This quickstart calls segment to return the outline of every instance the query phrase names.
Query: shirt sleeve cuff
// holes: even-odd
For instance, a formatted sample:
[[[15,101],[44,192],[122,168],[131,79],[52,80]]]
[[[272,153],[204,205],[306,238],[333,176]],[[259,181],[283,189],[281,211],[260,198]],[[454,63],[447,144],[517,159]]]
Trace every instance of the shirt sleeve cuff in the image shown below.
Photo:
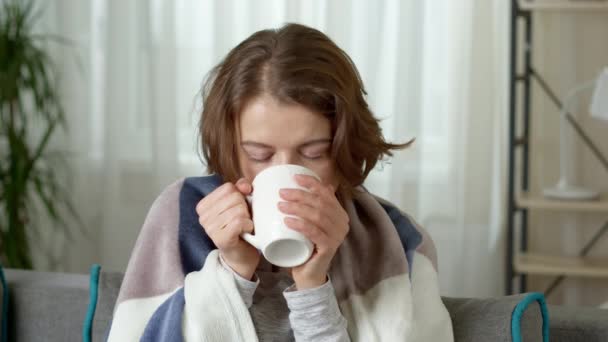
[[[321,340],[342,341],[348,341],[347,325],[347,321],[341,314],[333,286],[329,278],[326,283],[316,288],[295,291],[291,288],[287,289],[283,293],[290,311],[289,317],[296,341],[317,341]]]
[[[260,282],[259,278],[254,273],[253,280],[246,279],[232,269],[225,261],[220,254],[220,262],[223,267],[227,270],[233,274],[237,288],[248,309],[252,306],[253,302],[253,296]]]
[[[330,279],[328,278],[327,282],[320,286],[315,288],[301,290],[297,290],[296,284],[294,284],[284,290],[283,294],[291,311],[296,310],[301,310],[320,305],[327,305],[331,300],[335,301],[335,295],[333,286]]]

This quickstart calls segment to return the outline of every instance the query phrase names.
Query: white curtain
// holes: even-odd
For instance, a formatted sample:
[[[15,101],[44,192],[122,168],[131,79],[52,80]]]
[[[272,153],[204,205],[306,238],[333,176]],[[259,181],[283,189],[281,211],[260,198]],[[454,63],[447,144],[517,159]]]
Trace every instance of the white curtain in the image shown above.
[[[402,142],[415,137],[415,144],[375,170],[366,183],[370,190],[402,207],[428,229],[438,246],[441,288],[445,296],[488,296],[502,294],[504,266],[503,252],[504,190],[506,145],[508,1],[497,0],[369,1],[332,0],[296,1],[199,0],[163,1],[56,0],[45,10],[46,28],[74,41],[73,47],[55,49],[62,72],[62,89],[71,127],[69,134],[57,140],[70,150],[74,173],[72,184],[77,205],[86,223],[87,235],[68,243],[57,235],[49,240],[60,266],[39,262],[40,267],[82,272],[95,261],[108,270],[123,271],[148,208],[160,190],[180,176],[199,176],[205,171],[197,155],[196,128],[201,101],[198,93],[204,76],[230,49],[258,29],[277,27],[286,22],[298,22],[323,30],[351,56],[360,71],[369,94],[368,101],[381,122],[386,138]]]

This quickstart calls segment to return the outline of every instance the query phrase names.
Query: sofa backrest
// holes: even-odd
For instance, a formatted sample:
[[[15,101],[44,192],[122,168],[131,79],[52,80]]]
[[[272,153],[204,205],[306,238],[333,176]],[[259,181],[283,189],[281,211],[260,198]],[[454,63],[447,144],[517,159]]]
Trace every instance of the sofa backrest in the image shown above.
[[[105,341],[110,326],[114,308],[123,277],[123,273],[101,272],[98,285],[98,300],[92,327],[92,341]]]
[[[5,274],[10,293],[8,341],[82,341],[85,318],[90,304],[90,284],[94,277],[82,274],[52,273],[6,269]],[[491,340],[499,340],[497,335],[497,325],[510,327],[505,322],[510,322],[513,309],[525,295],[482,299],[442,298],[452,317],[456,341],[479,341],[481,336],[493,336]],[[608,311],[590,308],[573,308],[550,306],[551,326],[551,341],[608,341]],[[123,273],[101,272],[97,284],[96,306],[91,329],[92,341],[105,341],[111,322],[114,307],[123,278]],[[526,337],[538,335],[541,322],[538,307],[530,306],[530,310],[524,312],[522,320],[522,330],[527,332]],[[511,339],[505,335],[501,341]]]

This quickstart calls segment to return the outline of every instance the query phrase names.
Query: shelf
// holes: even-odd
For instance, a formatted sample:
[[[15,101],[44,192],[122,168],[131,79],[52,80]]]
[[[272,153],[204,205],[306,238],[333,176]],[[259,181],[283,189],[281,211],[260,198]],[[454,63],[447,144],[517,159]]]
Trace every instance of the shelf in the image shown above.
[[[581,277],[600,278],[608,277],[608,259],[597,259],[591,258],[569,257],[555,256],[527,253],[519,253],[514,260],[514,268],[516,272],[520,273],[544,275],[565,275]]]
[[[564,11],[577,10],[581,11],[588,10],[608,10],[608,0],[518,0],[519,7],[523,10],[528,10],[532,11],[539,10],[545,10]]]
[[[518,215],[523,209],[527,213],[531,211],[540,211],[554,217],[556,214],[569,213],[608,216],[608,192],[599,199],[591,201],[580,201],[545,198],[542,191],[522,191],[518,183],[520,177],[530,177],[531,165],[524,160],[529,148],[534,148],[532,132],[529,119],[534,111],[534,100],[529,102],[531,87],[519,88],[519,82],[534,77],[540,85],[543,92],[558,107],[562,107],[559,97],[532,65],[532,59],[527,57],[535,54],[536,47],[533,40],[534,22],[545,14],[608,15],[608,0],[511,0],[509,61],[510,65],[509,120],[509,159],[508,166],[509,174],[508,187],[512,202],[508,202],[507,247],[507,266],[505,290],[506,294],[522,293],[527,291],[527,277],[522,277],[515,283],[513,278],[518,275],[531,274],[560,276],[552,282],[547,291],[547,295],[567,277],[608,278],[608,255],[601,260],[585,257],[559,257],[560,251],[555,251],[555,256],[544,255],[533,251],[520,252],[514,247],[525,245],[531,223],[529,215]],[[593,247],[600,248],[596,243],[602,235],[607,235],[608,231],[604,225],[579,253],[586,255]],[[604,161],[602,155],[578,125],[574,125],[583,141],[590,147],[599,160]],[[523,153],[517,153],[517,149],[524,147]],[[522,240],[519,245],[516,240]]]
[[[515,195],[515,205],[520,208],[560,211],[583,212],[589,212],[608,213],[608,198],[604,195],[597,200],[583,201],[549,199],[542,196],[523,192]]]

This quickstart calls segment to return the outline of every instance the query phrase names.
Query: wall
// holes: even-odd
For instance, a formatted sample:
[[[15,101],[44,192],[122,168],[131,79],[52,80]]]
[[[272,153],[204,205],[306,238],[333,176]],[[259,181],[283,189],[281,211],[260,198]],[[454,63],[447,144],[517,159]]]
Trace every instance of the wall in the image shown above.
[[[601,68],[608,65],[608,11],[596,12],[547,12],[534,15],[533,64],[562,100],[571,88],[595,77]],[[533,211],[530,215],[531,221],[530,236],[530,248],[546,254],[575,255],[608,218],[608,214],[589,214],[546,212]],[[533,85],[531,130],[532,134],[531,161],[531,190],[541,192],[542,188],[556,184],[559,176],[559,112],[539,86]],[[608,301],[608,280],[567,278],[548,300],[553,303],[593,305]],[[595,158],[587,147],[573,133],[570,148],[573,155],[573,170],[581,184],[608,194],[608,173]],[[592,118],[588,113],[591,90],[580,95],[578,103],[573,103],[577,119],[604,154],[608,155],[608,122]],[[608,257],[608,236],[604,236],[589,255],[595,257]],[[536,276],[530,278],[531,290],[543,290],[554,278]]]

